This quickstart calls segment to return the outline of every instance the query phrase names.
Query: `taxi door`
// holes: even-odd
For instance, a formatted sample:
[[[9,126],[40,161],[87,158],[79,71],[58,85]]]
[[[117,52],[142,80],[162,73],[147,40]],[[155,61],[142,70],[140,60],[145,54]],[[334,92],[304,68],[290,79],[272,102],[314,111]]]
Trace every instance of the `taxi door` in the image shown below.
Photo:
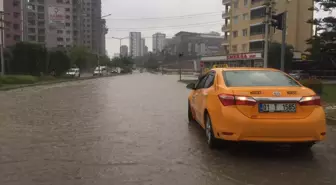
[[[213,95],[215,92],[215,88],[214,90],[213,86],[215,79],[216,72],[214,71],[210,71],[207,75],[205,79],[205,81],[202,88],[201,87],[198,97],[197,101],[198,99],[197,105],[198,103],[198,108],[197,108],[199,111],[198,119],[200,122],[201,126],[205,127],[204,118],[204,112],[207,107],[209,96]]]
[[[191,98],[192,98],[191,103],[191,104],[193,111],[194,116],[197,122],[198,121],[200,124],[201,119],[199,119],[200,117],[200,96],[203,88],[206,81],[207,75],[204,75],[204,76],[200,78],[196,85],[196,89],[195,89],[193,94]]]

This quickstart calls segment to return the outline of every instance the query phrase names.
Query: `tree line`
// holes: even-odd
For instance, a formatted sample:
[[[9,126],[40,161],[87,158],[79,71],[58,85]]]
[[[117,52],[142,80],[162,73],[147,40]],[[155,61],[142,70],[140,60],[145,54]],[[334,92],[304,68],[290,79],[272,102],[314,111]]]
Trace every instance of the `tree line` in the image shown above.
[[[13,46],[6,48],[4,52],[5,64],[5,68],[6,74],[21,75],[30,75],[37,76],[55,74],[53,75],[59,76],[65,73],[69,68],[74,67],[78,67],[82,71],[89,71],[99,65],[103,66],[116,67],[126,67],[133,63],[132,58],[128,57],[118,57],[111,59],[106,55],[100,56],[99,57],[87,48],[83,46],[79,46],[67,49],[58,48],[52,49],[48,49],[43,45],[35,43],[23,42],[19,42]]]

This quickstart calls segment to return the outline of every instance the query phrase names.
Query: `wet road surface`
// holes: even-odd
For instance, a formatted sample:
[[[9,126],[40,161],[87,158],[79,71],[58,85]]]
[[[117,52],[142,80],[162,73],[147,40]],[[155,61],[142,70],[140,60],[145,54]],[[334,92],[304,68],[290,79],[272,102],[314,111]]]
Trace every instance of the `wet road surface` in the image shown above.
[[[182,184],[233,185],[250,184],[261,185],[297,185],[336,184],[336,151],[335,146],[336,138],[335,129],[329,126],[328,140],[315,146],[312,151],[305,154],[297,154],[284,149],[277,149],[256,145],[249,145],[239,148],[237,152],[226,149],[212,151],[206,146],[204,132],[195,124],[187,125],[187,99],[188,91],[183,84],[177,82],[178,76],[164,76],[145,73],[66,83],[47,86],[33,87],[0,93],[0,185],[90,185],[94,184],[105,185],[118,184],[129,185],[133,184],[148,185],[178,185]]]

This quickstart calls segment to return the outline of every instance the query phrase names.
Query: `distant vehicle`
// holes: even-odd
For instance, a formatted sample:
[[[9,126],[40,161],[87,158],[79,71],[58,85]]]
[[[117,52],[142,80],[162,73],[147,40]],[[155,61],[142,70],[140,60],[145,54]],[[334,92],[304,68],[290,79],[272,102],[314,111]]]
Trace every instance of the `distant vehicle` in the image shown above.
[[[309,78],[309,73],[307,73],[302,70],[294,70],[290,73],[289,74],[290,76],[297,80],[301,80]]]
[[[260,68],[217,68],[211,70],[207,73],[199,78],[198,82],[188,84],[187,88],[192,90],[188,99],[188,118],[190,122],[197,121],[205,131],[208,145],[212,148],[216,147],[219,140],[234,141],[236,142],[243,141],[282,143],[286,143],[296,150],[305,150],[309,149],[316,143],[325,139],[326,135],[326,119],[324,110],[322,106],[320,97],[312,90],[303,86],[291,77],[284,74],[280,70]]]
[[[108,70],[106,66],[98,66],[100,67],[96,67],[93,73],[93,76],[104,76],[108,75]]]
[[[71,68],[66,72],[66,76],[75,77],[80,77],[80,69],[78,68]]]

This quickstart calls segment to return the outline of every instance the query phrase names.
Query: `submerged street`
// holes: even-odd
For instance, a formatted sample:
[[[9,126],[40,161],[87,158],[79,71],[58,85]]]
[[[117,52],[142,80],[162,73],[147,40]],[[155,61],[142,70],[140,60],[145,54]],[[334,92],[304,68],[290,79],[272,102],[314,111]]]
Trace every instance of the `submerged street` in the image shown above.
[[[146,73],[135,73],[131,75],[119,76],[19,89],[0,93],[0,185],[43,185],[47,184],[64,185],[114,185],[146,184],[159,185],[183,184],[198,185],[208,184],[217,185],[285,185],[313,185],[336,184],[336,150],[335,146],[336,136],[336,127],[328,126],[327,140],[314,146],[311,152],[300,154],[294,153],[282,148],[256,145],[248,145],[240,147],[238,151],[232,151],[228,149],[210,150],[206,144],[204,131],[195,124],[188,124],[187,117],[187,97],[189,92],[182,83],[177,82],[179,76],[157,75]]]

